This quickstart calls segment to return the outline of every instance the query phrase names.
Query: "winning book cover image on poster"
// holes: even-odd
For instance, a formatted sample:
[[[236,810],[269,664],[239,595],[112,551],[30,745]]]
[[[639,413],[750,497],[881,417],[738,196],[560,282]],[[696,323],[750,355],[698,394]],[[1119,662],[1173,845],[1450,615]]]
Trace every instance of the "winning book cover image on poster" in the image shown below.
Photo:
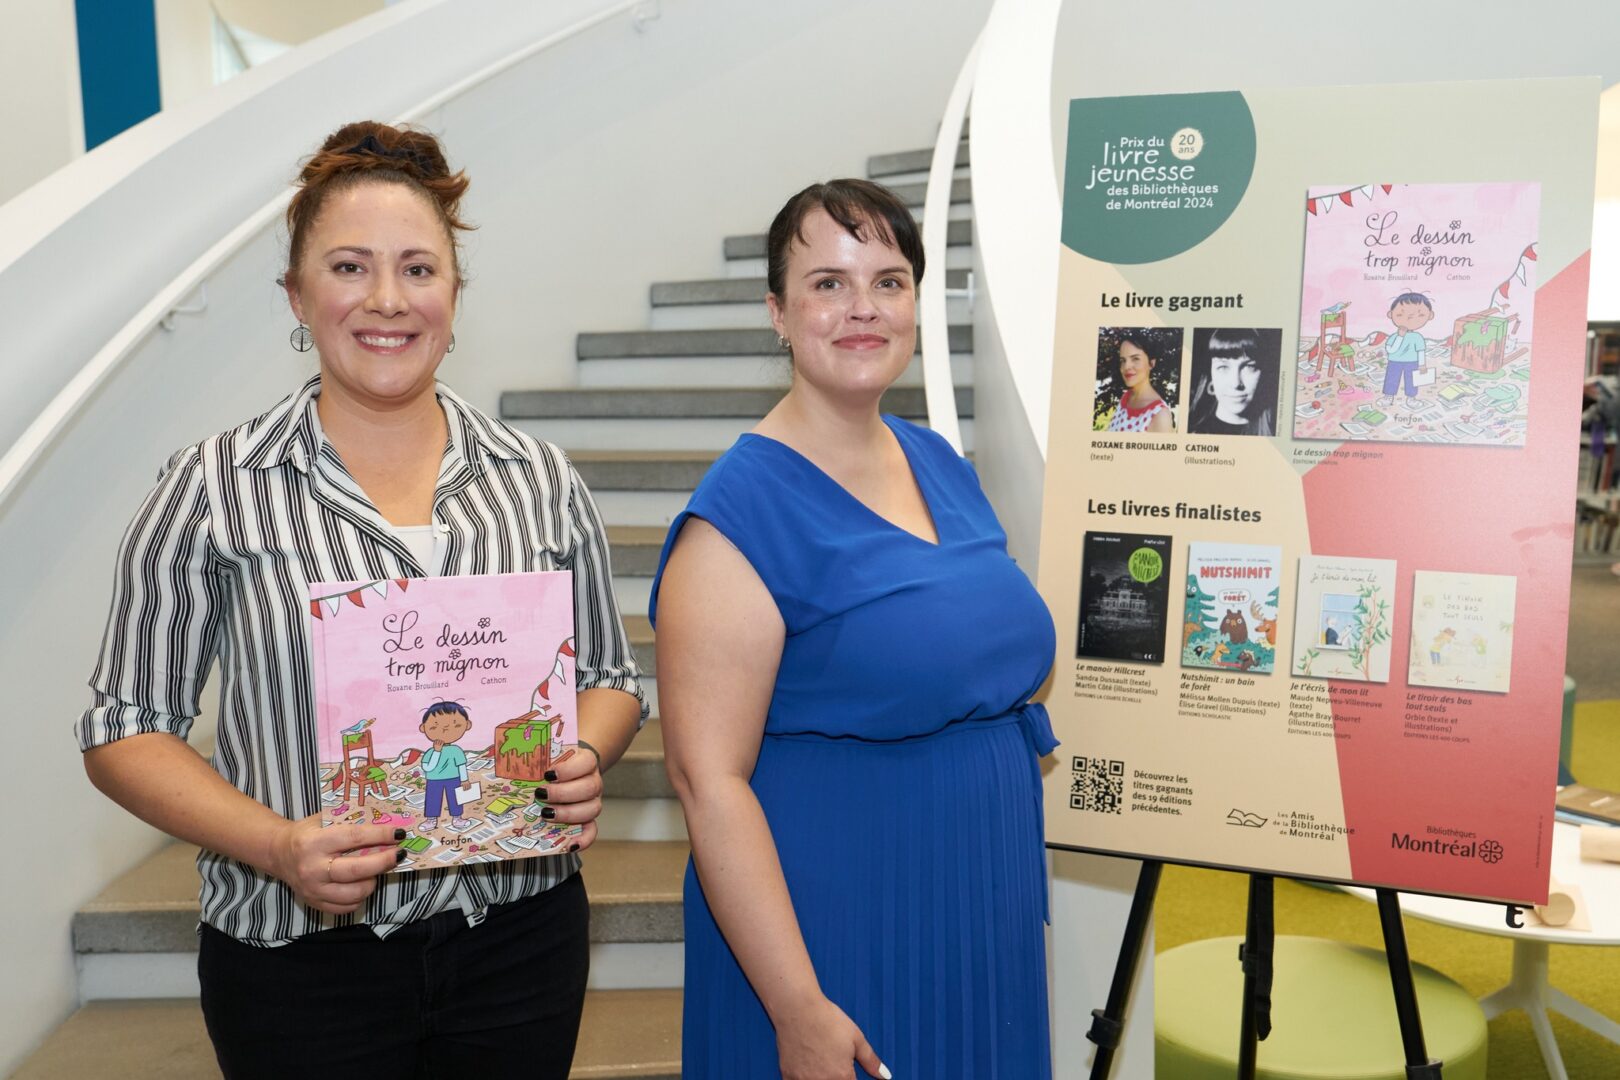
[[[1098,335],[1093,430],[1135,435],[1170,432],[1176,429],[1175,414],[1180,395],[1183,330],[1175,327],[1101,327]]]
[[[1297,439],[1524,446],[1532,368],[1532,334],[1541,185],[1531,182],[1337,185],[1309,188],[1305,202],[1305,245],[1293,433]]]
[[[1516,577],[1504,575],[1419,571],[1415,573],[1408,682],[1413,685],[1502,693],[1510,690],[1515,610]]]
[[[1192,434],[1273,436],[1279,432],[1277,421],[1282,330],[1274,328],[1195,328],[1192,332],[1191,358],[1189,367],[1190,397],[1186,430]]]
[[[330,824],[393,824],[408,832],[400,847],[407,855],[394,872],[501,861],[564,852],[583,830],[545,820],[535,794],[547,770],[576,752],[572,578],[568,571],[311,584],[309,621],[315,681],[323,822]]]
[[[1164,658],[1169,599],[1171,540],[1166,536],[1087,531],[1084,541],[1077,656],[1162,664]]]
[[[1299,562],[1292,673],[1298,676],[1386,683],[1389,678],[1396,562],[1383,559],[1360,559],[1306,555]]]
[[[1189,549],[1181,656],[1181,666],[1218,669],[1253,674],[1271,673],[1275,666],[1282,556],[1278,546],[1191,542]]]

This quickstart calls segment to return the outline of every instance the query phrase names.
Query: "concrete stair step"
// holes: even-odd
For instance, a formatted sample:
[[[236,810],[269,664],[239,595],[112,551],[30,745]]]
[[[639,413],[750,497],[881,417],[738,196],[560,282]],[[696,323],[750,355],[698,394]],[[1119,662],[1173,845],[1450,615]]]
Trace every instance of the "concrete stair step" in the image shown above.
[[[114,881],[75,914],[72,924],[73,948],[78,955],[148,953],[195,953],[197,948],[198,880],[194,864],[197,850],[193,844],[171,843]],[[592,905],[592,941],[602,943],[678,942],[682,939],[680,888],[687,848],[683,842],[600,841],[585,852],[585,881]]]
[[[218,1080],[221,1076],[196,998],[89,1002],[49,1035],[45,1043],[12,1074],[13,1080],[82,1080],[89,1077],[116,1076],[123,1080]],[[588,991],[571,1080],[680,1080],[680,989]]]
[[[867,163],[867,174],[869,178],[881,180],[883,177],[929,170],[931,166],[934,150],[930,147],[908,151],[870,156]],[[958,144],[955,164],[958,168],[970,164],[970,142],[964,137]]]
[[[762,276],[767,270],[765,257],[729,258],[724,264],[723,272],[728,277],[744,278]],[[970,241],[957,246],[951,246],[946,249],[943,265],[944,269],[969,269],[973,267],[975,255]],[[930,268],[939,269],[939,260],[935,259]],[[962,222],[970,228],[971,222]]]
[[[746,303],[763,304],[767,291],[766,279],[762,277],[724,278],[676,282],[654,283],[650,289],[650,303],[652,307]],[[947,274],[947,288],[965,288],[967,283],[967,270],[949,270]]]
[[[764,259],[767,253],[767,238],[765,234],[746,235],[726,237],[723,242],[724,257],[729,260],[754,259]],[[947,229],[947,242],[949,246],[969,246],[972,242],[972,222],[967,220],[952,220]]]
[[[747,419],[755,421],[765,416],[786,392],[785,388],[719,387],[687,388],[569,388],[504,392],[500,398],[500,416],[507,421],[579,419]],[[926,420],[925,395],[921,387],[892,387],[880,401],[882,411],[915,421]],[[957,412],[964,418],[972,416],[973,392],[971,388],[956,389]],[[585,480],[593,489],[597,486],[588,475]]]
[[[582,361],[614,358],[772,356],[781,352],[776,333],[767,327],[754,328],[649,330],[582,333],[577,336],[576,346],[577,358]],[[956,324],[948,328],[951,353],[968,353],[972,351],[973,329],[970,324]]]
[[[607,527],[607,531],[613,568],[616,575],[633,576],[650,576],[656,571],[658,559],[666,536],[666,530],[655,527],[620,525]],[[642,736],[648,734],[644,726]]]
[[[785,353],[771,356],[624,358],[595,360],[576,366],[579,388],[619,388],[623,389],[764,387],[779,388],[785,392],[791,381],[791,364]],[[974,370],[973,353],[950,353],[953,386],[972,386]],[[895,387],[921,387],[925,378],[920,353],[894,383]],[[691,315],[706,310],[699,308],[667,308],[660,310],[667,314]],[[950,298],[947,305],[954,308],[961,304],[965,315],[965,298]]]
[[[595,450],[572,452],[569,456],[592,492],[624,490],[678,492],[684,495],[695,489],[697,483],[722,451],[708,450]],[[650,624],[646,624],[647,646],[651,650],[652,634]],[[637,631],[632,620],[627,617],[626,624],[633,634]],[[641,647],[632,636],[632,643],[636,644],[639,660]]]
[[[669,782],[664,765],[664,746],[659,718],[653,715],[642,727],[626,752],[604,778],[606,797],[620,799],[635,799],[674,798],[674,792]]]

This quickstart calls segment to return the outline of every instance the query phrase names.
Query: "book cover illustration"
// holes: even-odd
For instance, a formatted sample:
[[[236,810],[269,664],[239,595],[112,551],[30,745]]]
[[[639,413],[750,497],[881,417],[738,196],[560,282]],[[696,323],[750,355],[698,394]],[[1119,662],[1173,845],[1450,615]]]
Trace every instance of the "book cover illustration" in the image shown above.
[[[1541,186],[1533,182],[1339,185],[1309,188],[1305,202],[1305,250],[1293,430],[1298,439],[1523,446],[1533,366],[1532,339]]]
[[[1509,692],[1515,611],[1516,578],[1512,576],[1426,571],[1415,572],[1408,682],[1413,685],[1504,693]]]
[[[545,821],[533,792],[553,765],[576,752],[572,576],[568,571],[419,579],[313,583],[309,587],[323,823],[390,823],[408,830],[400,872],[564,852],[582,830]]]
[[[1275,546],[1193,542],[1189,547],[1181,657],[1182,666],[1211,668],[1257,674],[1273,672],[1275,665],[1281,570],[1281,549]]]
[[[1348,558],[1308,555],[1300,558],[1298,579],[1292,673],[1299,676],[1387,683],[1391,657],[1391,622],[1397,564],[1393,560]]]
[[[1164,659],[1169,600],[1171,538],[1167,536],[1088,531],[1084,536],[1077,657],[1162,663]]]

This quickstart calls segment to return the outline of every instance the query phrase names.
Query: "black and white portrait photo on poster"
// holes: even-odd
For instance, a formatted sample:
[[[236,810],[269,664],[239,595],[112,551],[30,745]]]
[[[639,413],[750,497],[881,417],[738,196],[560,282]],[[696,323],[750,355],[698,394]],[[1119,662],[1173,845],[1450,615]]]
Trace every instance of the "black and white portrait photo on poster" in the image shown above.
[[[1272,436],[1277,432],[1281,330],[1274,328],[1197,328],[1193,329],[1190,374],[1192,392],[1187,429],[1192,434]]]

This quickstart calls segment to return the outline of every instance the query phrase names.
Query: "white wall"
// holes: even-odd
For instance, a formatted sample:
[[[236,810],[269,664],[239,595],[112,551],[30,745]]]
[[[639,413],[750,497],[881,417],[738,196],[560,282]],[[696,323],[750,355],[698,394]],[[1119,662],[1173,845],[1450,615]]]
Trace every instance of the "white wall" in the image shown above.
[[[983,0],[938,8],[927,0],[835,0],[804,10],[743,0],[663,0],[661,17],[639,33],[621,18],[477,90],[429,120],[473,179],[467,214],[482,226],[469,243],[472,279],[457,327],[458,348],[444,376],[481,406],[493,407],[501,389],[572,384],[576,332],[645,327],[651,281],[721,275],[724,234],[762,231],[782,199],[813,179],[862,171],[867,154],[927,146],[956,68],[989,4]],[[0,794],[0,813],[12,822],[47,813],[50,828],[13,830],[10,868],[49,867],[48,890],[0,889],[0,957],[29,976],[0,987],[0,1075],[8,1072],[76,1003],[68,927],[74,909],[160,842],[85,783],[68,727],[87,701],[84,686],[101,635],[116,539],[169,451],[262,410],[305,377],[311,364],[285,345],[293,322],[272,282],[283,259],[278,235],[264,232],[208,281],[209,309],[147,337],[0,513],[0,682],[24,693],[34,725],[13,724],[12,754],[30,766]],[[460,12],[514,45],[526,0],[459,0],[453,8],[431,1],[390,7],[368,42],[308,66],[315,89],[272,106],[276,80],[297,52],[215,89],[97,149],[26,208],[0,207],[0,319],[26,347],[7,346],[8,392],[0,402],[0,449],[138,305],[224,231],[270,197],[339,117],[391,115],[426,94],[385,85],[386,72],[437,64],[446,85],[467,65],[457,47],[489,49],[495,35],[479,28],[471,45],[441,24],[427,48],[390,19]],[[47,229],[37,216],[88,189],[90,210]],[[208,113],[222,101],[240,106],[216,121]]]
[[[0,153],[0,205],[83,153],[84,138],[73,0],[0,0],[0,132],[4,132],[5,153]]]

